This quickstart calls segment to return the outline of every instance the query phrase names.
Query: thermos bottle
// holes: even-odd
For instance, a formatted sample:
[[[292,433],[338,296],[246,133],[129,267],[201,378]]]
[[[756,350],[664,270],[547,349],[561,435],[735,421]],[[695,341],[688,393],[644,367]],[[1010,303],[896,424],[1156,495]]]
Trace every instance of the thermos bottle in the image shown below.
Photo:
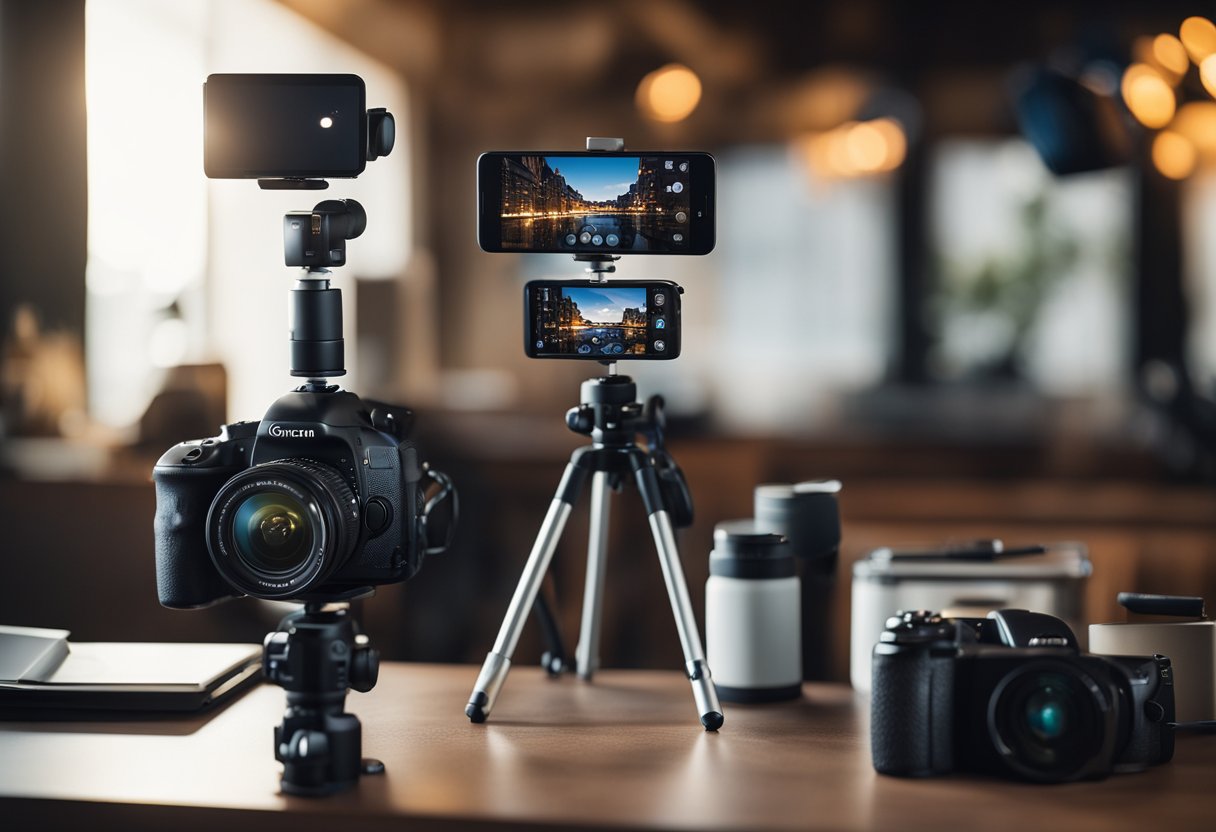
[[[794,557],[784,536],[759,528],[752,519],[721,522],[715,528],[706,593],[706,624],[707,658],[720,699],[733,702],[768,702],[796,698],[802,694],[800,592]]]
[[[798,565],[802,603],[802,657],[803,679],[822,680],[833,678],[833,648],[831,636],[836,568],[841,535],[838,499],[842,484],[837,480],[802,481],[795,484],[766,484],[757,486],[754,495],[755,522],[759,528],[785,535]]]

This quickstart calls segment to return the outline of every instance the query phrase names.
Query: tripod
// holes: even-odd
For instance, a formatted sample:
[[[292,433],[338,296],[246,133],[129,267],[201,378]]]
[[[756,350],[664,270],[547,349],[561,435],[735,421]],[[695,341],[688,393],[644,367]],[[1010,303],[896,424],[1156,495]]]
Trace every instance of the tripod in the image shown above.
[[[263,668],[266,678],[285,689],[288,705],[282,723],[275,728],[275,757],[285,765],[280,786],[287,795],[324,796],[356,785],[359,775],[383,773],[384,765],[375,759],[361,759],[361,725],[357,717],[344,711],[345,699],[349,688],[365,693],[373,688],[378,677],[379,653],[356,635],[356,625],[348,607],[327,611],[321,603],[309,602],[304,609],[287,615],[264,641]]]
[[[465,711],[472,722],[485,722],[506,679],[515,648],[573,506],[590,475],[592,482],[590,530],[587,571],[580,637],[576,651],[577,673],[588,681],[597,668],[609,511],[609,488],[618,490],[629,476],[635,480],[649,518],[686,663],[686,669],[702,725],[708,730],[720,729],[724,719],[702,648],[676,544],[672,522],[691,523],[691,501],[680,470],[663,447],[663,400],[653,396],[646,408],[637,402],[636,384],[627,376],[616,375],[610,363],[608,375],[582,382],[580,405],[566,413],[567,426],[574,432],[590,436],[593,444],[575,449],[536,539],[494,645],[484,663]],[[636,441],[638,434],[647,436],[649,448],[643,449]]]

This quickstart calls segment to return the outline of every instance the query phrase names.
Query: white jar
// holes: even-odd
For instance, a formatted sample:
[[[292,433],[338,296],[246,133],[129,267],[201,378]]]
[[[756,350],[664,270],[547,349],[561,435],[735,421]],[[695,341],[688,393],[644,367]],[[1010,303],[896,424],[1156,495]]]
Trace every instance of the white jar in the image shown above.
[[[767,702],[796,698],[802,694],[800,585],[791,551],[784,536],[758,529],[750,519],[720,523],[715,528],[715,547],[710,557],[710,572],[706,592],[706,623],[707,659],[720,699],[735,702]]]

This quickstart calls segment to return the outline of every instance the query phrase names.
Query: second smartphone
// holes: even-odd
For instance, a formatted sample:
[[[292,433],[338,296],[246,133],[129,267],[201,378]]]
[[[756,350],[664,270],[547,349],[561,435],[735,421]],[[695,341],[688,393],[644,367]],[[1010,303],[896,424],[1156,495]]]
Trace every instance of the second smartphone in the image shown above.
[[[680,303],[681,287],[670,281],[612,281],[608,282],[537,280],[525,285],[525,352],[531,358],[559,358],[610,361],[637,359],[661,360],[677,358],[681,350]]]
[[[487,152],[478,159],[478,238],[481,249],[491,252],[594,254],[706,254],[715,247],[715,164],[712,155],[698,152]]]

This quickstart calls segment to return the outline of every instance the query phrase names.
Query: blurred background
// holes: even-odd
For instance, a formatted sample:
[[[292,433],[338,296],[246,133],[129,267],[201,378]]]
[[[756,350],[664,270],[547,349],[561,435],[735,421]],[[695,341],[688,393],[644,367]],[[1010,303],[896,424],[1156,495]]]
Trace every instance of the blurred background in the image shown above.
[[[718,157],[718,247],[706,258],[626,258],[620,277],[673,279],[685,286],[683,356],[623,369],[670,404],[670,447],[688,474],[698,519],[679,537],[686,575],[700,617],[714,523],[751,514],[755,484],[839,477],[844,534],[820,676],[847,678],[850,563],[875,546],[998,537],[1014,542],[1084,541],[1095,566],[1084,596],[1089,621],[1115,620],[1117,590],[1216,596],[1216,28],[1195,2],[908,2],[869,0],[805,3],[632,0],[602,4],[452,0],[0,0],[0,515],[0,623],[71,628],[77,640],[259,640],[282,612],[248,600],[188,614],[157,606],[153,564],[151,464],[176,441],[213,435],[224,420],[255,419],[295,383],[288,374],[287,301],[294,274],[282,265],[281,214],[311,207],[312,196],[203,178],[201,83],[210,72],[355,72],[367,81],[368,103],[396,114],[397,148],[355,181],[333,183],[328,195],[360,199],[371,217],[335,282],[345,293],[348,390],[416,408],[419,444],[460,485],[463,519],[453,548],[406,585],[384,587],[359,610],[387,658],[479,662],[490,645],[570,450],[585,442],[563,423],[593,365],[524,359],[518,310],[525,280],[581,276],[562,255],[483,254],[475,243],[475,159],[483,150],[582,149],[585,135],[624,136],[630,149],[706,149]],[[680,648],[639,499],[615,500],[602,655],[607,666],[680,667]],[[585,569],[586,511],[574,512],[547,589],[573,646]],[[519,647],[517,664],[539,658],[542,644],[534,626]]]

